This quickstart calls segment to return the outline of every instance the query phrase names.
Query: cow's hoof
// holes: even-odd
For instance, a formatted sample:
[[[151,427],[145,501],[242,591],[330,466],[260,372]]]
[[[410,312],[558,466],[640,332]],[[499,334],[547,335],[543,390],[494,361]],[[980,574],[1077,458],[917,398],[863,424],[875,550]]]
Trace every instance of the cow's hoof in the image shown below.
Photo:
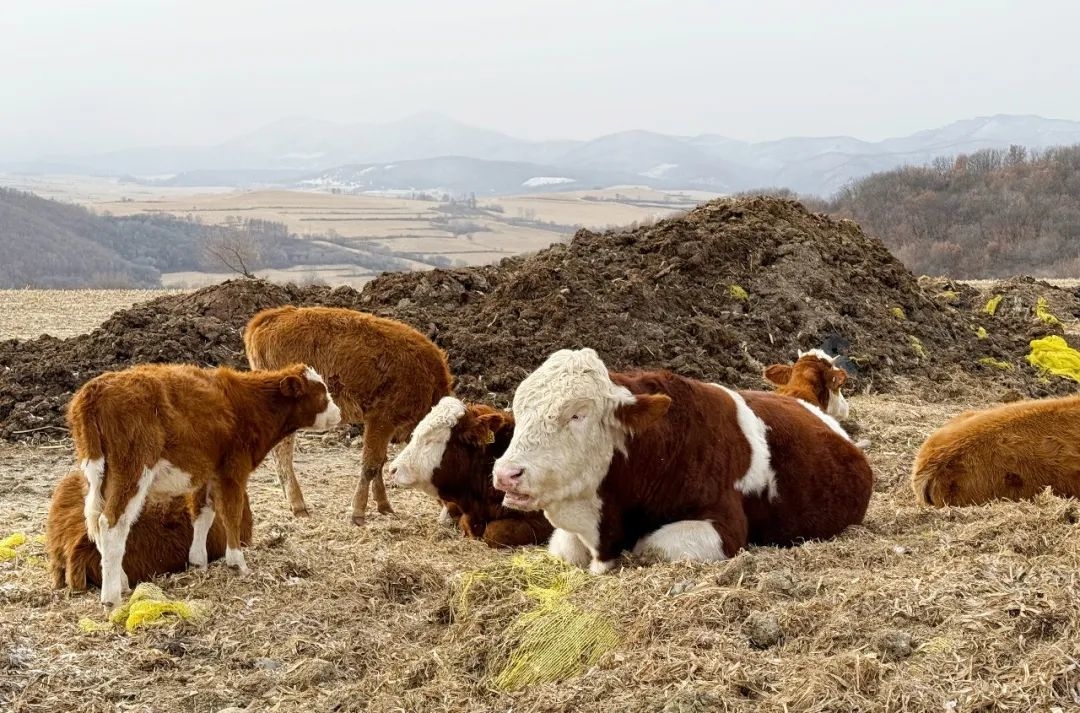
[[[366,517],[362,515],[352,515],[351,518],[352,524],[359,527],[364,527],[366,524]]]
[[[394,511],[388,502],[385,504],[381,504],[377,506],[378,511],[380,514],[389,515],[394,514]]]
[[[311,513],[310,509],[305,505],[291,509],[292,510],[294,517],[309,517]]]

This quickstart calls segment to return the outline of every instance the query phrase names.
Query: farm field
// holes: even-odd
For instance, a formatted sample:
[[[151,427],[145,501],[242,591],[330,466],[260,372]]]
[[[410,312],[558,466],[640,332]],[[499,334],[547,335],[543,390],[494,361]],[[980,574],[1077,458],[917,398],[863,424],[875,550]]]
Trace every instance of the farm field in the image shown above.
[[[339,434],[301,436],[296,465],[313,516],[297,520],[289,512],[269,459],[254,473],[249,490],[256,522],[247,578],[229,571],[219,560],[207,570],[156,579],[169,597],[201,605],[203,618],[125,633],[122,629],[84,633],[79,620],[105,621],[96,593],[76,595],[51,590],[40,539],[52,485],[74,464],[69,441],[44,445],[0,444],[0,536],[26,534],[15,558],[0,564],[0,703],[10,711],[100,710],[583,711],[926,711],[1055,710],[1080,701],[1077,524],[1080,510],[1074,501],[1047,496],[1031,503],[934,510],[915,506],[907,477],[915,451],[930,432],[962,410],[993,405],[999,393],[954,387],[947,398],[926,400],[905,392],[849,398],[860,438],[867,438],[877,483],[866,521],[835,540],[788,549],[751,548],[730,561],[714,565],[628,563],[607,577],[586,576],[566,600],[615,638],[581,676],[502,691],[496,682],[511,658],[513,622],[535,604],[520,580],[543,559],[539,550],[493,551],[437,522],[438,505],[428,496],[391,487],[395,516],[370,515],[366,529],[352,527],[346,515],[359,465],[358,445]],[[6,330],[13,334],[74,333],[81,327],[44,313],[63,296],[87,329],[91,318],[146,296],[122,290],[91,293],[49,293],[5,303]]]
[[[8,339],[30,339],[46,334],[61,338],[89,331],[97,326],[117,310],[173,292],[169,290],[49,290],[25,289],[21,290],[0,290],[0,341]]]

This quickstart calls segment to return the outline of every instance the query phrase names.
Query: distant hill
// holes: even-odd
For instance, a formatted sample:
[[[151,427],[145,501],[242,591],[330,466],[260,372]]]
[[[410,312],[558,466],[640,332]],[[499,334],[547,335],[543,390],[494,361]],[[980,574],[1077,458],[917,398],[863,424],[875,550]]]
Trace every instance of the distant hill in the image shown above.
[[[654,188],[735,192],[762,186],[784,187],[802,194],[829,196],[859,177],[905,165],[923,165],[939,157],[1019,145],[1035,149],[1080,143],[1080,122],[1014,115],[978,117],[874,143],[850,137],[799,137],[752,143],[716,135],[674,136],[645,131],[627,131],[586,140],[527,141],[496,131],[473,127],[436,114],[422,114],[399,121],[376,124],[344,124],[300,118],[279,121],[215,146],[143,148],[89,156],[43,157],[41,161],[4,167],[0,170],[151,176],[171,175],[180,185],[292,186],[294,179],[307,180],[319,174],[414,162],[409,188],[420,191],[438,190],[451,157],[458,161],[456,190],[480,194],[541,191],[543,186],[507,182],[505,163],[543,166],[542,175],[576,178],[579,187],[630,183]],[[364,190],[397,190],[404,182],[390,173],[364,181]],[[462,160],[474,161],[465,171]]]
[[[326,240],[302,240],[290,235],[282,224],[256,220],[245,221],[226,226],[211,226],[166,215],[102,216],[75,205],[45,199],[29,193],[0,188],[0,288],[42,287],[47,288],[161,287],[161,273],[196,270],[250,269],[331,263],[360,265],[375,270],[402,269],[406,263],[374,245],[364,249],[340,246]]]
[[[985,149],[950,160],[940,159],[927,167],[909,167],[871,175],[839,193],[834,201],[815,207],[855,220],[870,234],[880,237],[894,254],[914,273],[957,278],[992,278],[1026,274],[1042,277],[1080,278],[1080,145],[1032,152],[1018,146],[1009,150]]]

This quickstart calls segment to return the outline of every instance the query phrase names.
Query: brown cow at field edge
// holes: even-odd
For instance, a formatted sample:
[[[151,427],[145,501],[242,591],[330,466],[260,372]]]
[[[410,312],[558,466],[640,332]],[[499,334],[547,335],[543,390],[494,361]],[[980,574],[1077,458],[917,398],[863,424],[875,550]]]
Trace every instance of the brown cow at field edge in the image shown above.
[[[390,464],[389,472],[396,485],[419,489],[443,501],[451,515],[459,517],[459,527],[467,537],[481,539],[491,547],[512,547],[541,544],[547,541],[554,529],[542,513],[513,510],[502,505],[503,494],[494,488],[491,477],[494,462],[506,449],[513,435],[515,421],[510,413],[479,404],[468,405],[448,395],[440,400],[416,427],[409,442]]]
[[[601,574],[609,570],[623,551],[671,560],[717,561],[733,555],[748,543],[790,545],[804,540],[829,538],[862,521],[871,495],[873,475],[865,457],[834,420],[809,403],[771,393],[730,390],[664,372],[610,373],[593,349],[557,351],[521,382],[514,395],[515,432],[505,454],[496,461],[493,476],[496,487],[505,492],[505,505],[524,510],[542,510],[556,528],[549,545],[552,554]]]
[[[248,323],[243,334],[245,347],[251,369],[269,369],[299,360],[311,365],[325,377],[342,412],[343,422],[364,424],[361,474],[353,497],[351,517],[354,524],[364,525],[369,491],[373,489],[379,513],[392,513],[382,476],[389,443],[405,441],[415,426],[442,397],[451,394],[452,379],[444,352],[422,334],[403,323],[352,310],[339,308],[285,306],[260,311]],[[286,438],[274,451],[279,478],[294,515],[309,514],[293,466],[293,438]]]
[[[763,373],[764,378],[776,386],[775,393],[800,399],[813,404],[833,417],[841,420],[848,417],[849,407],[841,389],[847,378],[847,372],[834,366],[835,358],[818,349],[814,349],[807,352],[798,351],[798,360],[792,365],[784,364],[775,364],[766,368]]]
[[[86,382],[70,400],[67,416],[81,468],[89,484],[83,510],[87,532],[101,553],[101,601],[107,605],[118,604],[127,581],[122,564],[129,532],[140,516],[145,502],[195,493],[200,509],[194,521],[189,562],[204,568],[207,563],[206,536],[218,514],[226,531],[226,564],[248,572],[240,541],[243,506],[248,477],[274,445],[298,429],[324,430],[338,425],[340,414],[319,374],[303,363],[270,372],[240,372],[228,368],[204,369],[188,365],[145,364],[114,372],[107,372]]]
[[[189,566],[189,551],[194,535],[193,523],[197,518],[201,509],[191,494],[159,501],[148,501],[138,520],[132,525],[123,558],[123,568],[130,584],[137,584],[159,575],[184,571]],[[54,588],[67,587],[76,593],[101,585],[101,555],[88,535],[84,515],[84,505],[88,487],[87,478],[79,471],[73,471],[59,481],[53,492],[46,527],[46,545]],[[215,518],[208,531],[206,541],[207,561],[215,561],[225,556],[226,536],[222,522]],[[245,493],[239,541],[243,547],[251,543],[252,532],[252,516],[248,499]]]
[[[995,500],[1020,500],[1032,498],[1047,487],[1059,496],[1080,497],[1080,395],[1058,398],[1019,401],[980,411],[974,410],[961,413],[929,436],[920,447],[912,471],[912,487],[919,503],[935,506],[983,504]]]

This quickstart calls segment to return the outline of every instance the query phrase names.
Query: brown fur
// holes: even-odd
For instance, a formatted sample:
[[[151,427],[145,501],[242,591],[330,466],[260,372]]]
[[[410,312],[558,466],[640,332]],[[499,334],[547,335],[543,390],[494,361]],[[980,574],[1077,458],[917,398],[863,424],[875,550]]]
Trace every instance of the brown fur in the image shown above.
[[[804,540],[832,537],[863,519],[871,495],[873,476],[864,454],[853,444],[832,431],[823,421],[787,397],[765,392],[739,391],[751,409],[766,423],[771,465],[776,474],[777,498],[770,500],[764,495],[744,495],[733,486],[749,468],[751,449],[737,421],[735,404],[729,395],[716,387],[662,371],[611,374],[612,380],[638,395],[649,395],[634,412],[620,410],[617,415],[635,434],[627,441],[628,457],[617,451],[599,490],[602,503],[598,559],[613,560],[624,550],[631,550],[639,539],[670,523],[683,520],[710,520],[720,535],[728,557],[749,543],[788,545]]]
[[[503,507],[503,493],[495,489],[491,476],[494,461],[505,452],[513,435],[514,421],[511,413],[475,404],[467,407],[466,412],[453,428],[441,462],[433,473],[432,482],[441,499],[460,513],[459,527],[466,536],[482,540],[493,548],[544,544],[554,529],[541,512],[526,512]]]
[[[277,371],[250,373],[224,368],[204,369],[188,365],[141,365],[95,377],[79,388],[69,405],[67,416],[79,460],[104,458],[102,513],[112,528],[136,492],[143,470],[164,459],[191,477],[187,492],[196,493],[200,505],[210,500],[226,532],[227,547],[239,550],[242,515],[248,477],[275,444],[300,428],[310,427],[328,404],[328,394],[322,384],[311,382],[306,376],[306,365],[298,364]],[[147,502],[156,498],[152,489]]]
[[[830,392],[838,392],[846,380],[847,372],[812,354],[806,354],[797,360],[793,365],[775,364],[766,368],[763,373],[764,378],[776,386],[775,393],[801,399],[816,406],[824,411],[828,408]]]
[[[101,585],[101,564],[98,550],[87,534],[83,511],[83,506],[87,490],[87,481],[81,471],[72,471],[59,481],[52,495],[46,528],[46,545],[54,589],[67,586],[71,591],[80,592]],[[198,514],[198,507],[193,496],[189,495],[161,501],[147,503],[140,517],[131,528],[122,565],[132,585],[159,575],[184,571],[188,565],[188,554],[193,535],[192,521]],[[226,545],[225,529],[220,520],[215,519],[207,536],[208,561],[214,561],[224,556]],[[245,492],[240,535],[241,545],[249,545],[252,535],[252,516],[248,499]]]
[[[365,521],[369,489],[373,490],[379,512],[392,513],[382,476],[388,443],[405,441],[418,423],[442,397],[451,394],[452,379],[444,352],[416,330],[402,323],[353,310],[321,307],[301,308],[288,306],[261,311],[250,320],[244,331],[245,350],[252,369],[276,368],[298,360],[311,365],[325,378],[346,423],[364,423],[361,475],[353,498],[352,519],[358,525]],[[296,516],[309,514],[292,465],[293,439],[287,438],[275,450],[278,475],[291,508]]]
[[[935,506],[983,504],[994,500],[1020,500],[1032,498],[1048,486],[1058,496],[1080,497],[1080,395],[1061,398],[1018,401],[986,410],[963,412],[929,436],[920,448],[912,470],[912,487],[919,503]]]

